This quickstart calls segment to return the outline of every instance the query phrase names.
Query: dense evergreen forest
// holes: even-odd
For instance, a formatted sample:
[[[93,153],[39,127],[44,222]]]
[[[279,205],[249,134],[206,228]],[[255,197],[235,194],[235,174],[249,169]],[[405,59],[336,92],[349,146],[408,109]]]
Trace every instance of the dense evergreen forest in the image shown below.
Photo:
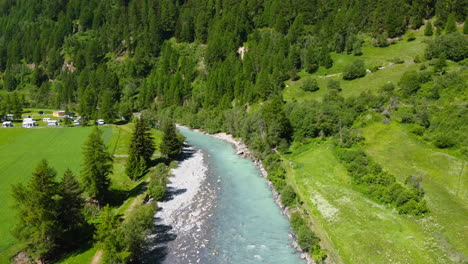
[[[381,113],[386,120],[393,114],[404,124],[414,124],[413,134],[424,138],[438,149],[450,149],[462,157],[468,157],[466,74],[468,48],[467,25],[468,3],[464,0],[225,0],[0,0],[0,115],[13,114],[18,117],[24,107],[70,109],[80,114],[84,119],[130,120],[134,112],[140,112],[151,127],[164,127],[168,134],[175,135],[173,124],[162,126],[160,121],[169,118],[183,124],[213,132],[225,131],[244,140],[264,164],[269,173],[269,178],[287,206],[301,202],[284,178],[286,173],[280,154],[287,151],[292,142],[303,142],[315,138],[331,138],[335,144],[334,154],[347,170],[358,190],[374,201],[396,209],[399,214],[422,217],[431,210],[424,198],[425,193],[419,177],[409,176],[405,182],[400,182],[361,150],[362,137],[359,130],[364,115],[369,112]],[[309,77],[302,80],[304,92],[327,90],[322,99],[303,102],[282,100],[286,80],[300,80],[300,73],[312,74],[321,68],[330,69],[334,64],[331,54],[350,54],[357,58],[343,70],[343,82],[360,78],[379,69],[380,65],[366,65],[361,58],[363,45],[385,48],[398,40],[409,31],[425,26],[424,35],[433,37],[427,44],[423,57],[414,57],[414,63],[421,64],[419,71],[406,71],[397,83],[388,83],[372,92],[346,97],[341,92],[340,81],[330,80],[325,87],[319,87],[317,80]],[[319,239],[311,232],[299,214],[294,214],[293,224],[300,246],[320,261],[327,257],[318,244]],[[131,154],[134,164],[128,166],[127,173],[137,179],[146,171],[148,159],[142,150]],[[152,189],[155,197],[164,196],[166,176]],[[180,153],[180,139],[174,139],[173,145],[178,145],[175,152],[166,151],[169,158]],[[446,71],[448,62],[458,64],[462,70]],[[464,23],[463,33],[457,28]]]

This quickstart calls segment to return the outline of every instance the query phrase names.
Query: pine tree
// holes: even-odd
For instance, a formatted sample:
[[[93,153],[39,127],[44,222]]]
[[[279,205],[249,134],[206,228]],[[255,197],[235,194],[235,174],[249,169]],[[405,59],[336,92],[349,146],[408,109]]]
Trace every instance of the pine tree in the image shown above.
[[[126,171],[127,175],[133,180],[137,179],[142,176],[147,169],[150,165],[152,156],[155,150],[154,141],[151,133],[149,128],[144,120],[141,119],[137,121],[129,149],[129,159],[127,160]]]
[[[112,171],[113,163],[113,158],[107,151],[106,145],[104,143],[102,137],[102,131],[95,127],[85,143],[83,150],[84,162],[82,172],[84,190],[86,191],[91,198],[95,198],[100,204],[103,204],[109,189],[110,183],[109,175]]]
[[[36,168],[29,183],[26,187],[21,183],[13,186],[13,197],[15,201],[15,207],[18,211],[19,218],[14,230],[14,235],[19,239],[27,243],[34,257],[36,257],[44,263],[47,256],[53,248],[57,246],[57,239],[60,234],[60,225],[58,221],[58,189],[55,181],[56,171],[49,166],[46,160],[42,160]]]
[[[160,152],[167,157],[172,159],[178,156],[182,153],[183,143],[183,139],[179,138],[179,137],[176,132],[176,128],[173,122],[169,121],[166,121],[163,127],[163,136],[162,141],[160,145]]]
[[[442,73],[444,72],[444,68],[447,66],[445,53],[441,53],[435,63],[434,67],[434,71],[438,73]]]
[[[82,196],[83,191],[79,183],[70,169],[67,169],[59,185],[59,193],[61,197],[59,209],[59,218],[61,226],[62,226],[63,234],[60,239],[67,245],[78,245],[82,240],[80,234],[85,223],[85,219],[82,210],[84,207],[84,200]]]
[[[449,33],[456,32],[457,28],[456,27],[456,23],[455,14],[453,13],[451,13],[448,17],[445,28],[445,32],[448,34]]]
[[[424,33],[425,36],[432,36],[433,34],[433,27],[431,22],[429,21],[426,25]]]

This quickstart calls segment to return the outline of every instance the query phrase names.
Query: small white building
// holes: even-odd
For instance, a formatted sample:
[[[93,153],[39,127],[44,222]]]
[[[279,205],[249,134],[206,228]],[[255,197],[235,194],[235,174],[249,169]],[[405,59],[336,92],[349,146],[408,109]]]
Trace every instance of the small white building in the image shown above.
[[[13,121],[6,121],[2,123],[2,127],[12,127],[15,125],[11,122]]]
[[[26,128],[31,128],[37,126],[36,120],[35,122],[32,118],[25,118],[23,121],[23,127]]]
[[[48,126],[52,127],[53,126],[59,126],[59,124],[57,120],[48,120]]]

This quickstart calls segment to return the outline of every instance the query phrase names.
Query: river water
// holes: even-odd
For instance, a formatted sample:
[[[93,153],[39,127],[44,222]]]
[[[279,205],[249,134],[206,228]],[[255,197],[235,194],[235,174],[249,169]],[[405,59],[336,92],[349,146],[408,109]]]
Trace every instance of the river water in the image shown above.
[[[210,264],[237,263],[242,264],[257,263],[286,264],[305,263],[291,245],[292,241],[291,236],[292,231],[286,216],[282,215],[279,208],[275,203],[268,185],[252,161],[239,157],[231,144],[216,138],[197,132],[185,129],[180,129],[190,147],[185,149],[185,159],[181,160],[178,168],[174,169],[169,189],[172,194],[168,200],[160,204],[161,209],[156,213],[157,232],[150,237],[154,239],[150,254],[147,258],[147,263],[195,263]]]

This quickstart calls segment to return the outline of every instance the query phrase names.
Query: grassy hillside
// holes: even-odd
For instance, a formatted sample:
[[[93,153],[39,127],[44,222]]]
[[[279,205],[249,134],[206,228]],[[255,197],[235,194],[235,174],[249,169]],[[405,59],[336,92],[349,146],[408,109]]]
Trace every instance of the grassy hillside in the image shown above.
[[[468,210],[468,171],[466,157],[456,151],[438,149],[413,134],[409,133],[410,127],[391,119],[391,124],[386,125],[381,122],[360,123],[363,138],[362,149],[385,170],[394,175],[402,184],[408,176],[423,176],[422,184],[430,213],[423,218],[401,215],[392,207],[372,200],[351,183],[351,178],[341,163],[334,157],[333,150],[334,146],[331,139],[324,140],[316,139],[305,145],[295,143],[288,154],[284,155],[288,183],[293,186],[302,202],[316,233],[321,237],[323,246],[328,249],[331,260],[340,263],[466,263],[468,259],[468,248],[466,244],[468,236],[467,222]],[[314,75],[301,71],[299,81],[287,81],[283,94],[285,101],[296,101],[321,100],[327,89],[328,79],[340,80],[342,90],[340,94],[345,97],[356,96],[365,91],[377,91],[387,82],[397,83],[406,71],[420,69],[422,63],[416,63],[412,60],[418,55],[423,58],[426,40],[433,38],[423,36],[424,27],[415,33],[416,40],[409,42],[404,38],[396,43],[385,48],[372,47],[367,39],[363,50],[363,55],[359,57],[345,54],[332,54],[334,65],[330,69],[320,68]],[[376,72],[367,73],[365,77],[349,81],[342,80],[342,73],[346,66],[358,58],[364,60],[367,69],[377,66],[384,67]],[[466,104],[466,89],[431,104],[462,105]],[[321,90],[314,92],[305,92],[301,87],[303,80],[309,77],[316,79]],[[458,70],[461,66],[448,60],[447,71]],[[431,88],[435,83],[431,80],[423,89]],[[465,72],[460,75],[465,81],[467,76]],[[429,62],[422,62],[431,70]],[[398,57],[403,63],[394,63]]]
[[[344,167],[336,160],[332,152],[333,145],[328,141],[323,141],[302,146],[284,157],[288,162],[288,180],[296,189],[300,198],[304,203],[304,207],[310,214],[310,218],[317,233],[321,236],[325,246],[334,248],[329,252],[332,260],[345,263],[449,263],[453,261],[451,252],[447,251],[443,242],[436,239],[436,231],[451,228],[451,224],[441,222],[439,228],[435,229],[428,228],[428,223],[432,222],[432,216],[421,219],[400,215],[393,208],[384,206],[368,198],[355,189],[355,185],[352,185]],[[458,216],[458,220],[451,220],[462,223],[465,218]],[[461,243],[464,239],[457,238]],[[432,228],[437,225],[431,223]]]
[[[10,230],[14,224],[16,216],[12,207],[11,184],[27,181],[39,160],[47,159],[50,165],[56,169],[60,178],[66,168],[70,168],[78,176],[82,160],[82,147],[84,142],[93,128],[89,127],[80,127],[76,128],[48,128],[26,129],[19,128],[7,129],[0,129],[0,212],[0,238],[0,263],[7,263],[9,258],[22,247],[11,234]],[[102,127],[104,139],[109,147],[109,151],[115,155],[114,164],[114,172],[112,176],[112,189],[128,192],[141,183],[144,179],[133,183],[125,174],[124,169],[126,161],[126,156],[134,124],[120,126],[106,126]],[[63,260],[62,263],[85,263],[90,262],[97,248],[91,248],[78,252]],[[131,205],[135,197],[129,196],[118,211],[124,211]],[[162,135],[160,131],[154,130],[155,144],[159,145]]]
[[[426,198],[431,212],[427,218],[418,221],[428,234],[428,242],[440,245],[449,256],[452,261],[458,262],[467,261],[468,247],[466,243],[468,232],[466,224],[468,213],[468,172],[467,161],[433,148],[411,137],[404,126],[396,124],[385,125],[380,123],[370,125],[363,130],[366,141],[365,150],[386,169],[402,181],[409,175],[423,175],[423,187],[426,192]]]

